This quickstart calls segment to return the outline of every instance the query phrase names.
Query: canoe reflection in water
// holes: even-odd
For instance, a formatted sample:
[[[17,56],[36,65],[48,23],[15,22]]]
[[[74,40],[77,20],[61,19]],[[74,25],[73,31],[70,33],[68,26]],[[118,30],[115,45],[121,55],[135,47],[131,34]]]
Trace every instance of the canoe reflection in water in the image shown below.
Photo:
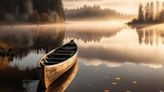
[[[68,87],[73,80],[77,73],[78,69],[78,65],[79,64],[75,63],[72,68],[68,70],[65,74],[60,77],[52,84],[45,90],[43,88],[41,83],[39,81],[39,83],[38,87],[37,92],[64,92]]]

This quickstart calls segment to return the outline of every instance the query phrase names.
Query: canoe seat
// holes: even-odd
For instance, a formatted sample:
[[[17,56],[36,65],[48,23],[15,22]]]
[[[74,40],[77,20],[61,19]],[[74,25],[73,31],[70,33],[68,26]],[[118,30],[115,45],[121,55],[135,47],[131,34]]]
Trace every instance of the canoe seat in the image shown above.
[[[57,50],[56,51],[54,54],[57,53],[63,53],[68,54],[69,53],[74,54],[76,52],[71,50],[72,51],[69,51]]]
[[[75,51],[77,49],[75,48],[61,48],[57,50],[69,51]]]
[[[77,47],[62,47],[59,49],[75,49]]]
[[[72,56],[70,55],[60,55],[54,54],[56,55],[48,55],[48,58],[70,58]]]
[[[49,62],[50,61],[60,61],[58,62],[66,60],[68,58],[49,58],[45,59]]]
[[[72,56],[74,54],[70,53],[55,53],[48,55],[49,56],[61,55],[65,55],[63,56],[67,55]]]
[[[44,62],[45,66],[46,65],[58,64],[60,62]]]

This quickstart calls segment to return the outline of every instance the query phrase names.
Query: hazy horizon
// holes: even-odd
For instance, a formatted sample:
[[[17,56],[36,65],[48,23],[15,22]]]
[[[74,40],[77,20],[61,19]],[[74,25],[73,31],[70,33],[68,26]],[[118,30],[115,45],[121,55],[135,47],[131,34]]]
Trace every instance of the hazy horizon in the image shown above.
[[[64,8],[70,8],[68,9],[72,8],[76,8],[81,7],[84,5],[88,5],[90,6],[95,5],[99,5],[103,8],[108,8],[113,9],[119,12],[124,13],[133,14],[137,14],[138,10],[138,7],[139,3],[145,3],[151,1],[164,1],[164,0],[63,0]]]

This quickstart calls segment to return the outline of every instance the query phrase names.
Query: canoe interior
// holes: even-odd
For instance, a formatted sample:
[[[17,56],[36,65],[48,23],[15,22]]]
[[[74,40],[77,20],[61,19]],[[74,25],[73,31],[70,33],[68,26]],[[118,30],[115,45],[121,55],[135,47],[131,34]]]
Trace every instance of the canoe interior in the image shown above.
[[[77,47],[75,43],[71,41],[72,42],[70,42],[67,44],[66,44],[63,46],[55,50],[55,51],[48,55],[47,56],[44,60],[45,60],[44,63],[44,65],[51,65],[60,63],[66,60],[71,57],[76,53],[77,49]]]

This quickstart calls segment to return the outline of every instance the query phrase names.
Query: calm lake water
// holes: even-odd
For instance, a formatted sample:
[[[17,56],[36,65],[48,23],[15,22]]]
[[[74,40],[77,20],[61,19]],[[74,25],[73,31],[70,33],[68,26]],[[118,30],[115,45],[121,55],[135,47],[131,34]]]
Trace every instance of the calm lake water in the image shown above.
[[[68,22],[67,24],[55,25],[47,25],[17,26],[1,26],[0,29],[0,92],[43,92],[40,87],[37,73],[36,68],[37,61],[47,52],[67,42],[73,38],[77,44],[79,48],[78,63],[69,71],[63,76],[59,79],[49,88],[45,92],[51,92],[55,92],[63,90],[63,87],[67,87],[66,92],[164,92],[164,50],[164,31],[152,30],[148,30],[133,28],[128,26],[122,22],[118,21],[112,21],[108,22]]]

